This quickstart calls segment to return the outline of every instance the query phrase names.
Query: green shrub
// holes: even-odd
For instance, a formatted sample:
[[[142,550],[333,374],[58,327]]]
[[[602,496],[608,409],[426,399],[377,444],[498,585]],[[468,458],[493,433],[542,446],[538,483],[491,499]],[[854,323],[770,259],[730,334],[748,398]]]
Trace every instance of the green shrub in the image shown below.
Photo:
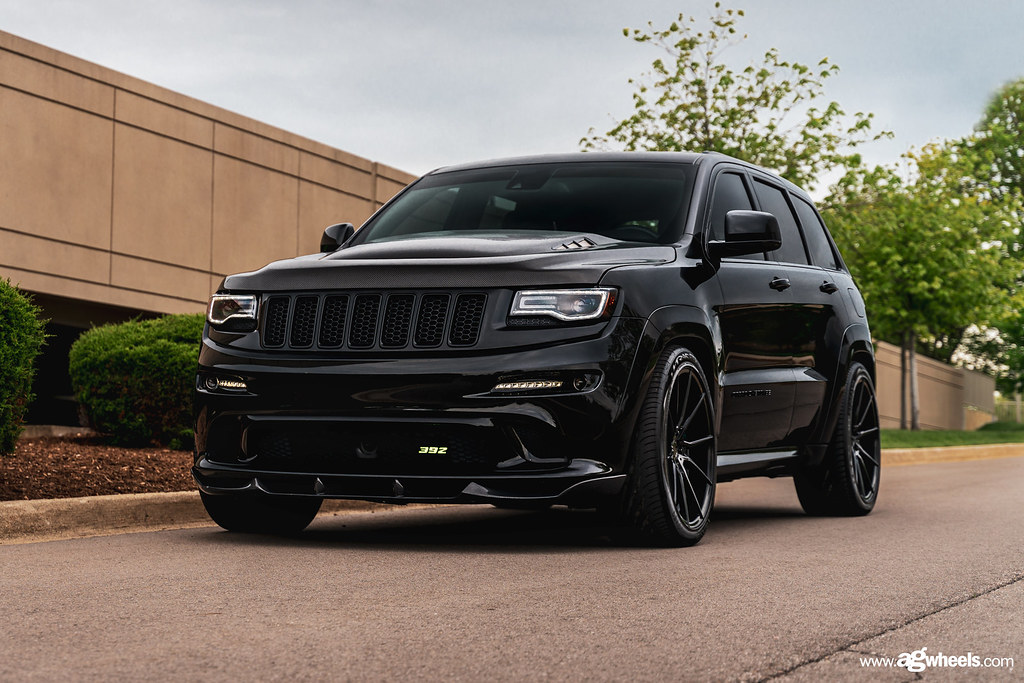
[[[155,442],[177,448],[186,448],[192,434],[191,399],[195,381],[204,315],[175,315],[97,327],[85,332],[72,346],[69,356],[71,380],[76,396],[93,428],[110,436],[113,442],[124,445],[147,445]]]
[[[0,454],[7,454],[13,451],[22,429],[22,423],[29,404],[34,397],[31,392],[34,370],[34,361],[44,341],[43,322],[38,318],[39,309],[31,303],[30,299],[6,280],[0,280]]]

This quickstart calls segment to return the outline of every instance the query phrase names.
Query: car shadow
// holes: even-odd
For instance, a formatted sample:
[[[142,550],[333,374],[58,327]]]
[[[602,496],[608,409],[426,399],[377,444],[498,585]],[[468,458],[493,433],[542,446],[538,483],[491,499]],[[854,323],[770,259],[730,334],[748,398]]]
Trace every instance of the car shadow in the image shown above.
[[[204,542],[237,545],[271,545],[325,547],[400,548],[405,550],[460,551],[469,548],[480,550],[537,552],[595,550],[620,548],[665,550],[639,540],[631,529],[594,510],[571,509],[559,506],[543,510],[504,510],[482,505],[449,506],[401,511],[331,515],[322,515],[305,531],[288,537],[230,533],[215,529],[199,536]],[[719,531],[736,525],[745,526],[804,516],[798,509],[757,506],[724,505],[713,510],[709,535],[700,544],[705,545]]]

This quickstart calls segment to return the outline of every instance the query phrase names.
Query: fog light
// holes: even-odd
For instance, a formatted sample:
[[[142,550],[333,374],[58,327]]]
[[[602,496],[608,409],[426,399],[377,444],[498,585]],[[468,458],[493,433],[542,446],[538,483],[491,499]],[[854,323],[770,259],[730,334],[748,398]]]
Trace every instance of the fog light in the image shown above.
[[[203,385],[205,389],[212,392],[220,390],[237,391],[247,391],[248,387],[246,381],[220,378],[213,376],[208,376],[203,381]]]
[[[504,382],[496,384],[492,389],[492,392],[512,392],[527,391],[545,389],[557,389],[563,386],[564,382],[559,380],[523,380],[525,381]]]

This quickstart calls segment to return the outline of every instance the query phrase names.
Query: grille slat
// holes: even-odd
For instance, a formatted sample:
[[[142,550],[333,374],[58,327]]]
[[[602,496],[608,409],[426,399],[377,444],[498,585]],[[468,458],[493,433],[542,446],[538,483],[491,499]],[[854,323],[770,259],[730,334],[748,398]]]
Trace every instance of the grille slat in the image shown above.
[[[348,341],[350,348],[369,348],[374,345],[381,300],[381,294],[363,294],[355,297],[352,322]]]
[[[287,328],[290,303],[290,297],[272,297],[268,299],[264,325],[263,342],[266,347],[278,347],[284,345]]]
[[[449,336],[449,343],[454,346],[470,346],[477,342],[484,311],[486,297],[482,294],[459,294],[456,299],[454,315]]]
[[[347,317],[349,299],[348,295],[327,295],[325,299],[318,343],[321,348],[335,348],[340,347],[344,339],[345,325]]]
[[[408,342],[415,299],[413,294],[393,294],[388,297],[382,330],[380,345],[386,348],[397,348],[404,347]]]
[[[450,299],[450,294],[429,294],[422,297],[417,323],[415,338],[415,345],[423,347],[436,347],[440,345],[443,339]]]
[[[266,348],[356,350],[419,348],[462,347],[475,345],[479,340],[488,295],[480,292],[435,292],[307,293],[288,295],[270,295],[264,302],[264,316],[261,331],[262,345]]]
[[[320,298],[316,296],[298,296],[295,301],[295,308],[292,318],[290,345],[296,348],[307,348],[311,346],[313,341],[316,322],[316,316]]]

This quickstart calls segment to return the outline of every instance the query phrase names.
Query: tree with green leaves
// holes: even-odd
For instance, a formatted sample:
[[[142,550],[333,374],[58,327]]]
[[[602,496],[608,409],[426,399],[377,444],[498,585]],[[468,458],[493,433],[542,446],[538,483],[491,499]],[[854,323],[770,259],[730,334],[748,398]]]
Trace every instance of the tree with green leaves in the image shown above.
[[[1018,194],[1012,192],[996,197],[978,187],[969,176],[977,160],[967,157],[971,146],[961,141],[929,146],[917,154],[907,154],[903,168],[879,167],[851,172],[833,187],[826,204],[826,219],[864,295],[874,336],[901,345],[907,360],[903,375],[911,380],[911,429],[919,428],[916,394],[916,351],[920,345],[927,348],[929,355],[948,362],[971,325],[988,325],[1000,319],[1012,306],[1014,287],[1022,269],[1019,261],[1011,256],[1016,218],[1022,208]]]
[[[1018,196],[1024,195],[1024,77],[1006,84],[993,94],[976,129],[971,144],[976,161],[972,181],[996,198],[1015,192]],[[1024,381],[1024,312],[1024,296],[1022,283],[1017,280],[1014,284],[1018,293],[1018,302],[1008,308],[1001,320],[988,327],[972,328],[964,343],[966,363],[971,367],[983,369],[995,376],[999,390],[1006,394],[1020,395]],[[1016,215],[1015,239],[1010,252],[1021,262],[1024,271],[1024,236],[1020,233],[1024,223],[1024,213]]]
[[[637,89],[633,95],[634,113],[601,136],[592,129],[579,143],[584,150],[621,148],[630,151],[717,151],[778,171],[783,177],[811,189],[820,175],[836,168],[851,168],[860,165],[860,156],[853,150],[862,143],[891,134],[871,132],[872,114],[856,113],[850,121],[837,101],[823,102],[824,82],[840,70],[825,57],[814,67],[782,59],[776,49],[767,50],[761,63],[735,71],[724,60],[726,49],[748,38],[737,33],[736,23],[744,14],[742,10],[723,9],[718,2],[707,28],[699,28],[696,19],[682,14],[668,28],[624,29],[624,35],[639,43],[656,45],[668,55],[653,61],[651,72],[639,80],[629,80]]]
[[[1024,194],[1024,79],[1019,79],[1005,85],[992,96],[981,120],[976,127],[977,133],[975,146],[982,155],[976,174],[997,192],[1005,192],[1014,189]]]

